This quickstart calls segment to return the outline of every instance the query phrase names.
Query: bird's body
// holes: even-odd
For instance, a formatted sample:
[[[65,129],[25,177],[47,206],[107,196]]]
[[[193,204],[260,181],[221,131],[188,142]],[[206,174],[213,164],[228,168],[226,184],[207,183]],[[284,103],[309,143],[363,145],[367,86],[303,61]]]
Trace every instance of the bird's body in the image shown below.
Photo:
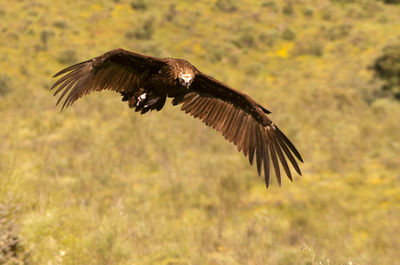
[[[69,106],[80,97],[93,91],[108,89],[121,93],[123,101],[128,101],[129,107],[143,114],[151,110],[161,110],[165,103],[167,97],[173,98],[172,105],[182,104],[181,109],[195,117],[202,119],[205,124],[212,127],[223,134],[227,140],[232,142],[248,157],[252,165],[255,157],[259,176],[263,164],[267,188],[269,184],[270,166],[271,159],[279,185],[281,182],[279,160],[288,177],[292,180],[291,173],[286,158],[288,158],[295,170],[300,174],[300,170],[294,156],[302,162],[302,157],[290,141],[267,116],[270,112],[248,96],[199,71],[191,63],[182,59],[166,58],[160,59],[119,49],[115,49],[97,57],[69,67],[57,73],[54,77],[65,74],[53,85],[52,89],[58,86],[55,95],[62,92],[57,104],[64,99],[63,108]]]
[[[129,101],[129,106],[137,111],[139,111],[143,114],[150,110],[156,109],[157,111],[161,110],[165,103],[167,97],[174,97],[186,91],[194,78],[199,71],[195,67],[185,60],[181,59],[163,58],[166,64],[153,72],[146,73],[146,78],[142,79],[142,82],[136,86],[127,87],[120,93],[126,98],[122,99]],[[182,82],[183,86],[180,86],[180,79]],[[139,90],[137,86],[140,86]]]

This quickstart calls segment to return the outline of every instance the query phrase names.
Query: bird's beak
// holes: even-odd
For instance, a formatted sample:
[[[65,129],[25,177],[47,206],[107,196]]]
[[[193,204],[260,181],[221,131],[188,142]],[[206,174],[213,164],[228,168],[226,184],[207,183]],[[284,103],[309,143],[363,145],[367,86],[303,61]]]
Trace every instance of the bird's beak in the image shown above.
[[[184,74],[182,75],[181,76],[181,81],[182,85],[186,87],[187,88],[189,88],[190,84],[191,84],[192,76],[188,74]]]

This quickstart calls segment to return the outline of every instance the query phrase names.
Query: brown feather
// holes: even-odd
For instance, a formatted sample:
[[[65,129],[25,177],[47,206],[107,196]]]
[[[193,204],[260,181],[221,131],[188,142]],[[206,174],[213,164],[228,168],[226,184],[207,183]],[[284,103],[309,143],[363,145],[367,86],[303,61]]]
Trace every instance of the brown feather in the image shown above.
[[[271,141],[274,146],[274,148],[282,165],[284,169],[286,174],[291,181],[293,181],[291,173],[289,167],[285,158],[280,147],[277,142],[277,137],[271,132],[272,135],[271,140]]]
[[[241,111],[239,111],[237,118],[237,122],[233,130],[233,134],[234,144],[237,145],[239,153],[241,150],[241,146],[238,144],[241,139],[240,135],[242,132],[243,120],[244,122],[245,114]]]
[[[220,111],[218,115],[215,120],[215,128],[216,130],[221,132],[221,129],[228,114],[227,112],[228,108],[228,104],[222,103],[221,102],[221,106]]]
[[[248,158],[251,165],[253,165],[254,155],[257,143],[255,129],[254,122],[253,120],[249,120],[248,122],[249,132],[248,136],[249,138],[249,156]]]
[[[278,159],[277,159],[275,150],[274,146],[270,141],[269,144],[270,154],[272,161],[276,177],[279,185],[281,185],[281,178],[279,166]],[[268,138],[271,139],[271,137],[270,128],[267,129]]]
[[[278,127],[276,127],[276,130],[279,136],[285,143],[300,161],[303,162],[303,160],[299,152],[298,151],[288,138],[282,133]]]
[[[287,147],[280,138],[281,137],[277,137],[277,139],[282,149],[285,153],[286,155],[289,159],[296,171],[299,175],[302,175],[299,167],[296,161],[293,157],[291,153]]]
[[[167,96],[173,98],[172,105],[182,104],[181,110],[201,120],[207,125],[218,131],[229,141],[234,143],[237,147],[238,151],[247,156],[251,165],[256,160],[258,174],[260,175],[264,165],[264,174],[267,188],[270,181],[271,161],[279,184],[281,184],[281,179],[279,163],[291,181],[292,177],[286,156],[296,171],[301,175],[300,169],[295,158],[302,162],[303,160],[300,154],[291,142],[267,116],[270,112],[248,96],[207,75],[200,72],[186,60],[169,58],[160,59],[119,49],[115,49],[92,59],[68,67],[56,73],[54,77],[60,77],[51,88],[55,90],[54,96],[60,94],[56,104],[62,103],[62,108],[68,107],[81,97],[94,91],[100,91],[106,89],[121,93],[123,101],[128,101],[130,107],[143,114],[152,109],[160,110],[163,106]],[[182,73],[190,73],[193,77],[190,87],[183,87],[178,81]]]
[[[125,91],[128,89],[138,90],[148,77],[148,71],[152,69],[157,69],[167,65],[164,60],[151,57],[119,49],[115,49],[108,52],[93,59],[82,62],[63,69],[53,76],[56,77],[66,74],[55,82],[51,89],[58,87],[54,94],[55,95],[62,91],[61,97],[57,100],[59,104],[66,95],[62,109],[71,105],[82,96],[88,94],[93,91],[98,91],[106,89],[112,90],[118,92]],[[143,71],[143,66],[146,66],[147,71]]]
[[[256,140],[257,141],[256,148],[256,161],[258,174],[259,176],[261,175],[262,163],[263,147],[264,145],[263,140],[261,134],[261,132],[259,128],[255,128]],[[258,126],[254,124],[254,126]]]
[[[210,125],[210,122],[212,122],[212,118],[211,118],[215,112],[217,108],[219,102],[215,101],[215,100],[210,102],[209,107],[207,110],[207,112],[203,118],[204,123],[206,123],[206,125]]]
[[[243,152],[243,153],[247,158],[248,152],[248,132],[249,134],[248,123],[249,115],[245,115],[243,122],[242,128],[242,132],[239,137],[240,137],[240,140],[238,141],[238,145]]]
[[[270,179],[270,164],[269,157],[268,144],[265,144],[264,147],[263,151],[264,165],[264,171],[265,183],[267,188],[269,187]],[[266,137],[265,132],[264,133],[264,137]]]

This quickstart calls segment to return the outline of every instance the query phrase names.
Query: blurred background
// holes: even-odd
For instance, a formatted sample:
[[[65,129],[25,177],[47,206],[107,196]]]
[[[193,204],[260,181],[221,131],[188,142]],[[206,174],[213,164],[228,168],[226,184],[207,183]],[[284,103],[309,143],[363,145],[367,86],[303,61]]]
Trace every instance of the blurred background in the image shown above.
[[[0,0],[0,264],[349,264],[400,264],[400,1],[392,0],[247,0],[164,1],[148,0],[98,0],[94,1]],[[303,176],[296,176],[293,184],[286,178],[280,188],[275,181],[267,191],[264,182],[237,149],[216,132],[167,103],[163,110],[142,116],[129,109],[118,94],[111,92],[94,93],[81,99],[69,109],[60,112],[49,89],[53,82],[52,75],[63,68],[118,47],[154,56],[186,58],[202,71],[248,94],[272,112],[270,117],[290,138],[302,154],[305,163],[301,165]]]

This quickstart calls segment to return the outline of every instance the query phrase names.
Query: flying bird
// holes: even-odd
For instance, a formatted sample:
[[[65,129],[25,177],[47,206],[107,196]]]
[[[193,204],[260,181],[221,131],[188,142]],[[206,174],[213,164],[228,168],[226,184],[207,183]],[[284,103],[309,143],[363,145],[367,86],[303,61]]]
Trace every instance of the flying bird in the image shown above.
[[[120,93],[123,101],[127,101],[129,106],[142,114],[152,110],[160,111],[163,107],[167,97],[172,98],[172,105],[181,105],[181,110],[201,120],[207,125],[220,132],[228,140],[236,145],[238,150],[247,156],[251,165],[256,161],[258,175],[262,175],[263,168],[266,186],[268,188],[270,181],[270,169],[273,168],[279,185],[281,185],[280,163],[288,177],[292,182],[292,176],[287,159],[298,174],[302,175],[296,159],[303,162],[302,157],[293,144],[267,116],[270,112],[247,95],[236,90],[206,74],[201,72],[189,62],[183,59],[167,58],[157,58],[120,49],[114,49],[92,59],[68,67],[55,74],[55,78],[61,76],[50,89],[55,89],[54,96],[61,93],[56,104],[62,103],[62,109],[71,105],[79,98],[93,91],[110,90]]]

